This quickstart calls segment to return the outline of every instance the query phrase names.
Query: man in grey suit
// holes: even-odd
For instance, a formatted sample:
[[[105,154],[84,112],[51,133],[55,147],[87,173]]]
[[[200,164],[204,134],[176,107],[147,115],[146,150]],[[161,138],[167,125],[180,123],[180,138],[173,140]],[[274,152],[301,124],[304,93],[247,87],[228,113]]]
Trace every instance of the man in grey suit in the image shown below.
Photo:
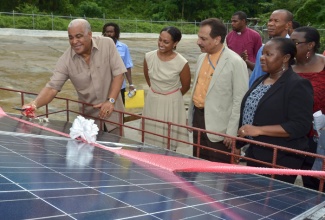
[[[190,126],[233,136],[237,136],[241,102],[243,97],[248,89],[248,76],[246,64],[240,56],[225,46],[224,42],[227,32],[225,25],[218,19],[214,18],[210,18],[201,22],[198,34],[198,39],[197,43],[203,53],[198,57],[197,65],[189,109],[188,121]],[[231,152],[232,139],[225,137],[209,134],[201,133],[200,144],[212,148],[227,152]],[[201,149],[199,155],[197,155],[197,148],[194,146],[194,155],[207,160],[228,163],[230,162],[230,156],[222,153]],[[198,144],[198,132],[194,130],[193,137],[193,142]]]

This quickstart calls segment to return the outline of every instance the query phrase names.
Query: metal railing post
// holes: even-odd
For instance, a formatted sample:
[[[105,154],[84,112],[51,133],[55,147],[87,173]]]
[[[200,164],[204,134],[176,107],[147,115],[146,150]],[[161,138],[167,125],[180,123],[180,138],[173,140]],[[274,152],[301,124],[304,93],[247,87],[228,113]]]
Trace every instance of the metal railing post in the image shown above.
[[[323,192],[324,187],[324,183],[325,179],[324,178],[320,178],[319,187],[319,191],[322,192]],[[322,167],[322,171],[325,171],[325,159],[323,159]]]
[[[66,100],[66,106],[67,112],[66,110],[67,114],[66,112],[67,116],[67,122],[69,122],[69,112],[70,114],[69,105],[69,100]]]
[[[145,132],[144,134],[145,126],[145,119],[143,116],[141,119],[141,142],[144,143],[144,138]]]
[[[121,136],[125,135],[123,133],[123,122],[124,114],[120,112],[118,112],[119,114],[119,121],[120,125],[119,128],[119,132],[120,136]]]
[[[14,9],[12,14],[13,16],[13,28],[15,28],[15,22],[14,11]]]
[[[201,146],[200,139],[201,141],[201,131],[200,130],[196,131],[198,132],[197,143],[199,145],[199,146],[195,146],[197,148],[197,152],[196,157],[199,157],[201,148],[199,147],[200,146]]]
[[[34,14],[32,11],[32,17],[33,29],[34,31],[35,27]]]
[[[171,123],[169,122],[167,122],[168,129],[167,132],[167,138],[168,136],[167,141],[167,149],[170,150],[170,146],[171,142],[170,137],[171,139]]]
[[[52,12],[51,11],[52,24],[52,32],[54,29],[54,17]]]

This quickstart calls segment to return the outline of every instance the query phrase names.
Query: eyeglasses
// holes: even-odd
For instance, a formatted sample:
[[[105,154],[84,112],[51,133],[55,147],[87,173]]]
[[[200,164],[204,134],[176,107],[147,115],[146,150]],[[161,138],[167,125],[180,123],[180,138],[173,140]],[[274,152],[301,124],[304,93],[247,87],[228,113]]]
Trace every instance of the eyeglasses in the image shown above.
[[[295,45],[298,45],[304,43],[310,43],[308,42],[294,42]]]

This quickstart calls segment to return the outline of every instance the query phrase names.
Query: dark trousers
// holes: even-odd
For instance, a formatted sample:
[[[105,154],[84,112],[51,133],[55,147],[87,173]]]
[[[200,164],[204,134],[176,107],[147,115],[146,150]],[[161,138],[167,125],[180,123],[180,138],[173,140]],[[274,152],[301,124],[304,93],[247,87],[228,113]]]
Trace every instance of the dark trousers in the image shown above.
[[[318,178],[309,176],[302,176],[303,183],[304,187],[311,188],[309,189],[319,190],[319,184],[320,182]],[[302,167],[302,169],[307,170],[311,170],[312,167],[314,163],[315,159],[314,157],[309,157],[307,156],[304,161]],[[317,151],[317,143],[315,142],[313,137],[309,137],[309,147],[308,152],[312,153],[316,153]]]
[[[207,160],[217,162],[230,163],[230,158],[232,158],[228,155],[210,150],[202,149],[201,147],[200,152],[200,153],[198,157]],[[201,132],[200,142],[200,146],[201,145],[215,149],[221,150],[225,152],[231,152],[231,149],[228,149],[223,143],[223,141],[217,142],[211,142],[208,137],[206,133]],[[193,120],[193,127],[204,129],[205,129],[204,109],[200,109],[195,107],[194,111]],[[193,133],[193,142],[197,144],[198,142],[198,132],[194,130]],[[193,156],[197,157],[197,151],[198,147],[194,146],[193,151]]]
[[[126,89],[124,87],[122,90],[121,88],[121,94],[123,103],[125,106],[125,93]]]
[[[286,154],[286,155],[277,160],[276,164],[280,166],[281,166],[294,169],[300,169],[302,165],[304,160],[304,156],[300,156],[295,154]],[[283,181],[289,183],[293,184],[295,181],[297,177],[297,175],[275,175],[275,179]],[[263,164],[262,164],[248,160],[247,161],[247,166],[260,167],[270,167]],[[260,160],[253,155],[252,148],[251,146],[247,149],[246,154],[246,156],[250,158]],[[269,175],[265,175],[263,176],[272,177]],[[269,163],[271,162],[269,161],[265,161]]]

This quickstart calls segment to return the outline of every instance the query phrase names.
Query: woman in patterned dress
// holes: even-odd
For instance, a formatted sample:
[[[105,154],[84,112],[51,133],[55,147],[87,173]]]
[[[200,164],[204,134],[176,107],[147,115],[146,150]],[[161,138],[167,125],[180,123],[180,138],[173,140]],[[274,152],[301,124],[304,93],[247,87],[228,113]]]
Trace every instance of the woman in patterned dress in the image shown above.
[[[307,135],[312,124],[313,91],[311,83],[298,75],[292,70],[291,66],[294,62],[294,58],[296,54],[296,46],[290,39],[282,38],[273,38],[265,44],[261,58],[261,65],[263,70],[267,73],[256,80],[243,99],[241,107],[240,127],[238,131],[239,136],[262,142],[299,150],[307,150],[308,144]],[[300,169],[304,160],[303,156],[278,150],[276,164],[282,166],[295,169]],[[246,157],[265,162],[272,163],[273,157],[273,149],[253,144],[250,145],[246,152]],[[290,183],[294,183],[296,176],[280,175],[275,175],[275,178]],[[267,165],[248,160],[247,166],[264,167]]]

